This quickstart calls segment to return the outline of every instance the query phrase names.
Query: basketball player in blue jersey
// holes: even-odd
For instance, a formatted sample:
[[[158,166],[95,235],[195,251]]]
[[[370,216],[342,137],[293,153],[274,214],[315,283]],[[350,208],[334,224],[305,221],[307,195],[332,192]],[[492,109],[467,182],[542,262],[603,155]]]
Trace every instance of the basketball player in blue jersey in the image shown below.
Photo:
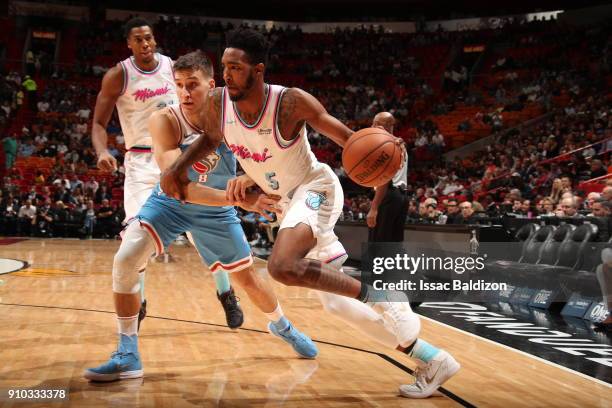
[[[151,26],[145,19],[135,18],[125,24],[125,34],[128,47],[132,52],[132,56],[122,61],[108,71],[103,78],[101,89],[98,95],[94,112],[92,131],[92,143],[98,155],[98,168],[107,171],[117,170],[117,161],[107,150],[107,136],[106,128],[116,105],[125,141],[127,152],[125,158],[124,206],[126,214],[125,222],[129,223],[140,209],[159,180],[160,171],[151,152],[151,138],[147,125],[150,115],[160,109],[177,103],[177,99],[172,68],[173,63],[170,58],[156,52],[156,43]],[[230,328],[239,328],[243,321],[243,315],[232,289],[226,271],[220,270],[213,273],[217,288],[217,295],[225,311],[227,323]],[[144,288],[144,277],[147,258],[140,267],[140,287],[142,304],[138,314],[138,327],[146,315],[146,302]]]
[[[264,35],[253,30],[239,29],[226,35],[227,44],[222,59],[225,88],[215,88],[210,94],[206,109],[201,112],[204,135],[194,142],[162,176],[161,186],[166,195],[185,200],[189,183],[188,168],[211,153],[224,141],[235,154],[246,174],[230,181],[227,189],[229,201],[243,200],[246,189],[256,184],[267,194],[281,196],[276,208],[280,223],[280,229],[268,262],[268,271],[273,278],[285,284],[315,289],[326,309],[385,345],[400,349],[416,360],[418,366],[415,383],[399,387],[401,395],[413,398],[425,398],[433,395],[440,386],[461,368],[451,355],[418,338],[421,323],[403,294],[387,293],[383,299],[369,286],[342,272],[342,265],[348,256],[332,230],[342,210],[343,193],[338,179],[328,166],[317,161],[310,149],[306,136],[306,123],[342,147],[353,132],[328,113],[315,97],[300,89],[266,84],[264,78],[268,46]]]
[[[298,331],[285,317],[269,282],[254,270],[251,252],[233,204],[226,197],[225,186],[236,174],[236,159],[225,144],[220,144],[216,149],[189,169],[190,185],[185,204],[163,194],[157,186],[126,230],[113,267],[113,290],[118,301],[116,305],[120,335],[118,348],[109,361],[101,366],[86,370],[85,377],[96,382],[141,377],[143,373],[138,347],[137,322],[135,315],[140,305],[138,288],[138,267],[152,252],[161,253],[179,234],[189,231],[200,256],[211,271],[221,270],[232,273],[233,280],[243,287],[252,301],[269,319],[268,329],[273,334],[291,345],[301,358],[315,358],[318,352],[310,338]],[[174,74],[180,105],[172,105],[152,114],[149,123],[155,159],[162,170],[172,164],[179,155],[202,135],[198,112],[205,102],[207,93],[214,85],[212,64],[203,52],[193,52],[179,58],[174,65]],[[249,211],[257,211],[270,218],[264,211],[277,201],[264,195],[253,194],[240,204]]]

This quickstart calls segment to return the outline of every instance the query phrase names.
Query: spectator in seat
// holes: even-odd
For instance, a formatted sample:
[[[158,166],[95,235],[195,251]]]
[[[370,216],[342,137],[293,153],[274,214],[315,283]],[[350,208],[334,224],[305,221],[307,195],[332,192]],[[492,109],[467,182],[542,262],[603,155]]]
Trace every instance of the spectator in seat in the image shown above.
[[[21,157],[29,157],[33,155],[35,151],[35,147],[32,142],[31,138],[27,138],[21,143],[20,143],[18,151],[18,156]]]
[[[91,194],[94,195],[97,191],[99,187],[99,185],[97,181],[96,181],[94,177],[90,177],[90,179],[85,183],[84,188],[85,192],[91,191]]]
[[[602,161],[598,159],[595,159],[591,161],[590,172],[589,174],[591,179],[607,175],[607,171],[604,167]]]
[[[553,202],[554,201],[547,197],[541,200],[541,206],[540,215],[547,216],[553,216],[555,215],[554,211],[555,207]]]
[[[521,204],[520,211],[521,214],[528,217],[528,218],[532,218],[533,211],[532,210],[531,205],[531,201],[529,200],[523,200]]]
[[[472,202],[468,201],[461,202],[459,207],[461,211],[461,215],[457,219],[457,224],[472,224],[476,223],[476,216],[475,218]]]
[[[96,223],[99,227],[99,231],[104,238],[110,237],[110,233],[112,229],[113,215],[114,212],[111,206],[108,199],[105,198],[101,200],[101,204],[96,215]],[[105,188],[105,185],[101,186]]]
[[[37,210],[30,199],[26,199],[24,206],[23,204],[19,210],[18,217],[18,233],[21,235],[30,235],[34,232],[33,228],[36,223],[36,216]]]
[[[459,207],[458,200],[454,198],[449,198],[447,201],[445,206],[446,224],[456,224],[459,216],[460,218],[460,211]]]
[[[549,197],[555,204],[559,202],[560,201],[563,188],[562,180],[559,178],[555,178],[552,184],[551,193]]]
[[[607,201],[612,201],[612,186],[608,186],[604,188],[601,194],[601,197]]]
[[[572,192],[572,181],[570,177],[569,176],[565,176],[561,178],[561,188],[563,193],[568,192]]]
[[[18,224],[18,214],[19,210],[18,201],[11,193],[8,193],[6,201],[6,206],[3,211],[1,220],[3,223],[3,230],[5,235],[13,235],[17,232]]]
[[[108,200],[112,199],[112,195],[108,190],[108,188],[106,184],[102,184],[98,189],[95,194],[94,202],[97,204],[102,204],[104,200]]]
[[[41,171],[38,171],[34,179],[34,183],[37,185],[41,185],[45,184],[45,180],[46,182],[44,175]]]
[[[601,194],[596,192],[592,192],[590,193],[589,193],[584,201],[584,208],[585,210],[589,210],[591,209],[594,202],[601,198]]]
[[[561,200],[560,204],[561,212],[556,214],[559,216],[576,218],[582,217],[577,211],[577,205],[575,199],[572,197],[566,197]]]
[[[41,236],[46,236],[51,237],[53,234],[53,222],[54,220],[53,215],[53,211],[51,207],[51,201],[48,197],[44,202],[44,205],[38,208],[37,217],[37,234]]]
[[[94,207],[94,204],[92,200],[87,200],[86,207],[84,211],[84,231],[87,239],[91,239],[93,235],[94,227],[96,223],[97,218]]]
[[[612,205],[612,203],[603,199],[604,198],[597,198],[591,205],[591,212],[586,216],[593,217],[606,217],[610,216],[610,208]]]

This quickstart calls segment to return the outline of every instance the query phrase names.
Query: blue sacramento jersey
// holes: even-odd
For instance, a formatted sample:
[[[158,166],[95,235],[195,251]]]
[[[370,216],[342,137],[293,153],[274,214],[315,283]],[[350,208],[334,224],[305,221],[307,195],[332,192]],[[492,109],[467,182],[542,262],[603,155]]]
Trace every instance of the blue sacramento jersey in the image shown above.
[[[155,241],[156,251],[159,254],[182,233],[190,232],[197,250],[211,271],[224,270],[228,272],[238,271],[253,264],[250,250],[234,206],[215,207],[181,202],[163,193],[158,184],[149,198],[141,209],[137,217],[142,226],[148,230]],[[207,187],[225,190],[228,180],[236,176],[236,159],[223,142],[215,151],[202,160],[192,165],[188,172],[189,179]],[[175,116],[181,128],[182,139],[179,146],[183,152],[202,134],[199,130],[190,125],[178,105],[168,108]]]

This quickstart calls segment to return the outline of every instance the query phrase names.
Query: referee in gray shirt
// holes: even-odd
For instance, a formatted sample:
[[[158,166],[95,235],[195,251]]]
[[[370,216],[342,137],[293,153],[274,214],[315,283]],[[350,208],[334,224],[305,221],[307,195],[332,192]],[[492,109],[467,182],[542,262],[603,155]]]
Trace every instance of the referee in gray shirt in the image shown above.
[[[369,242],[399,242],[403,241],[403,236],[405,221],[407,214],[407,200],[405,192],[407,187],[407,155],[404,155],[402,166],[389,183],[375,188],[375,194],[369,211],[366,218],[367,224],[369,228]],[[374,117],[372,126],[378,126],[382,127],[392,135],[394,130],[395,119],[391,113],[387,112],[380,112]]]

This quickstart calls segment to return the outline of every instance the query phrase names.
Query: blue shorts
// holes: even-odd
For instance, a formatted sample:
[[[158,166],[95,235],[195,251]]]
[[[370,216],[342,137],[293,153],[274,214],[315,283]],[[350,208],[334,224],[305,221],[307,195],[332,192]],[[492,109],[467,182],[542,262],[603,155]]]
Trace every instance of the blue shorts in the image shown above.
[[[182,205],[178,200],[168,197],[156,187],[139,212],[136,218],[154,239],[157,255],[161,254],[179,235],[185,232],[190,232],[195,246],[202,259],[212,272],[222,270],[228,272],[236,272],[252,265],[253,261],[250,248],[235,209],[231,207],[213,207],[187,203]]]

